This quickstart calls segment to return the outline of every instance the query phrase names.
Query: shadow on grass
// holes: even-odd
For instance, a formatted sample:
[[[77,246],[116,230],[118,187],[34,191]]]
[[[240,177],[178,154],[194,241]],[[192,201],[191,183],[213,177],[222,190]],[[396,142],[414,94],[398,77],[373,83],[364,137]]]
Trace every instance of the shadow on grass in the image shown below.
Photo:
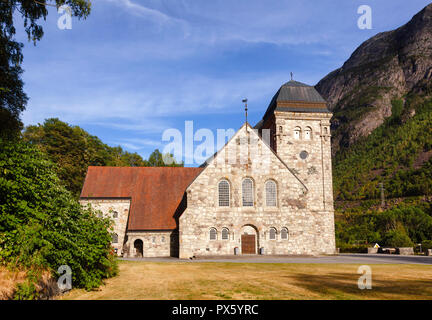
[[[359,274],[334,273],[326,275],[314,275],[302,273],[298,273],[289,276],[290,280],[294,280],[296,285],[315,293],[323,297],[323,299],[333,298],[338,299],[428,299],[432,299],[432,280],[411,280],[405,279],[381,280],[376,276],[372,276],[372,289],[359,290],[358,285]]]

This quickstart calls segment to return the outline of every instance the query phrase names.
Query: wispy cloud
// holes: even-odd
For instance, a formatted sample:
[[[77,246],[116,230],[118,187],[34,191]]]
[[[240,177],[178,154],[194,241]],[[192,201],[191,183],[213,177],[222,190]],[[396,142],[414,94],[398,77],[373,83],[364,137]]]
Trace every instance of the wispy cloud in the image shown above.
[[[146,6],[142,2],[138,3],[131,0],[98,0],[100,1],[114,4],[123,8],[130,14],[160,25],[179,27],[183,30],[183,36],[177,39],[171,34],[167,34],[172,46],[172,41],[183,41],[186,37],[190,43],[199,43],[207,45],[213,45],[220,43],[238,41],[246,43],[265,43],[279,45],[293,45],[317,43],[322,43],[329,40],[320,30],[308,28],[307,25],[314,25],[314,15],[317,9],[315,5],[306,2],[298,3],[273,2],[245,1],[231,2],[228,6],[226,2],[216,1],[211,2],[181,1],[161,1],[153,2],[154,7]],[[170,8],[171,14],[168,14],[166,8]],[[323,14],[323,18],[329,17]],[[161,8],[156,10],[157,5]]]
[[[169,15],[157,9],[148,7],[142,4],[139,4],[130,0],[99,0],[104,2],[112,3],[125,9],[129,13],[135,16],[140,17],[157,24],[159,27],[164,26],[176,27],[180,27],[186,36],[188,33],[188,25],[186,21],[182,19],[175,17]]]
[[[124,8],[129,12],[136,15],[142,16],[153,19],[155,21],[162,23],[171,21],[176,20],[166,14],[165,14],[160,11],[153,9],[147,7],[143,5],[135,3],[129,0],[103,0],[105,1],[116,4]]]
[[[247,74],[226,78],[217,78],[194,75],[186,79],[180,75],[167,80],[164,76],[160,79],[155,78],[152,86],[135,90],[131,89],[123,91],[118,90],[110,85],[100,87],[96,90],[81,90],[80,96],[70,91],[59,92],[60,96],[37,96],[32,99],[31,106],[24,114],[24,122],[29,123],[39,122],[48,117],[59,116],[67,121],[84,123],[99,126],[110,127],[114,129],[142,132],[161,132],[172,124],[168,120],[174,117],[187,119],[195,115],[226,114],[239,112],[233,106],[240,106],[242,98],[247,97],[251,103],[251,111],[255,108],[260,109],[267,107],[255,103],[275,92],[287,77],[286,73],[264,74]]]
[[[156,148],[161,147],[161,141],[159,140],[153,140],[145,138],[139,139],[141,138],[136,138],[132,139],[128,138],[130,139],[124,139],[116,140],[112,141],[112,144],[119,145],[120,145],[128,149],[136,151],[142,150],[147,147],[151,147]]]
[[[97,134],[103,141],[119,143],[132,150],[151,150],[165,128],[181,127],[184,120],[200,120],[199,126],[215,127],[214,122],[221,121],[223,125],[236,127],[238,121],[243,121],[241,98],[248,97],[251,116],[264,112],[272,95],[289,77],[289,72],[293,70],[296,80],[312,84],[343,63],[360,43],[375,33],[400,25],[422,8],[427,1],[417,0],[408,1],[398,0],[379,1],[374,6],[374,31],[359,30],[355,21],[358,17],[355,2],[340,0],[307,1],[215,0],[210,1],[180,0],[94,0],[91,16],[83,22],[73,18],[73,30],[58,30],[57,25],[58,16],[53,9],[43,24],[45,36],[36,46],[26,45],[24,49],[24,73],[25,91],[31,97],[22,119],[26,125],[41,122],[50,117],[56,117],[73,124],[83,125],[93,134]],[[28,43],[26,34],[22,27],[17,29],[17,40]],[[400,7],[398,16],[388,15],[388,8]],[[136,136],[151,140],[137,141],[126,140]]]

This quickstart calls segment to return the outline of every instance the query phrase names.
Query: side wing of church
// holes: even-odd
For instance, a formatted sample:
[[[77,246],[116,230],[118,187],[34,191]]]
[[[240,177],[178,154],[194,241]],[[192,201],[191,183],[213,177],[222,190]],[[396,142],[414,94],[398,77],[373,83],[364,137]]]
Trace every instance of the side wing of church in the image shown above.
[[[224,147],[200,168],[89,167],[81,196],[82,205],[90,205],[114,220],[113,240],[112,244],[119,256],[130,257],[145,257],[174,256],[187,259],[196,256],[203,256],[243,254],[263,254],[280,255],[301,254],[314,255],[335,253],[334,215],[333,200],[330,131],[330,114],[324,100],[313,87],[291,80],[282,86],[274,96],[262,120],[253,128],[246,122]]]

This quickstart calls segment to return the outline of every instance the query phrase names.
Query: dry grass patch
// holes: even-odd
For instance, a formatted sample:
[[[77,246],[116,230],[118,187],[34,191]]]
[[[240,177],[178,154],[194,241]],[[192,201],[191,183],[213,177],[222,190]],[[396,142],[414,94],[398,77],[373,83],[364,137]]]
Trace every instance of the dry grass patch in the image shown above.
[[[171,263],[140,262],[134,261],[119,261],[119,276],[108,280],[98,291],[73,290],[62,298],[67,299],[173,299],[197,299],[201,300],[226,299],[382,299],[432,299],[432,267],[424,265],[371,265],[373,276],[373,290],[358,290],[357,281],[360,275],[356,273],[359,265],[351,264],[306,264],[222,263],[191,263],[187,262]]]
[[[25,281],[26,277],[26,272],[22,271],[12,271],[4,267],[0,267],[0,300],[4,300],[11,299],[16,289],[17,284]]]

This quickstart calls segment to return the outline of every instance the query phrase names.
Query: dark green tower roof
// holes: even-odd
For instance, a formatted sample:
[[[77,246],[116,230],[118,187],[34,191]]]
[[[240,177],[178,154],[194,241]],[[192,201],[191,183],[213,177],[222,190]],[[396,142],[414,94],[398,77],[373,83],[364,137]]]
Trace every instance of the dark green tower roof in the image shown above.
[[[314,113],[330,113],[327,107],[326,102],[317,91],[314,87],[297,81],[291,80],[281,86],[272,99],[263,118],[263,122],[275,111]],[[259,126],[258,122],[257,126]]]

